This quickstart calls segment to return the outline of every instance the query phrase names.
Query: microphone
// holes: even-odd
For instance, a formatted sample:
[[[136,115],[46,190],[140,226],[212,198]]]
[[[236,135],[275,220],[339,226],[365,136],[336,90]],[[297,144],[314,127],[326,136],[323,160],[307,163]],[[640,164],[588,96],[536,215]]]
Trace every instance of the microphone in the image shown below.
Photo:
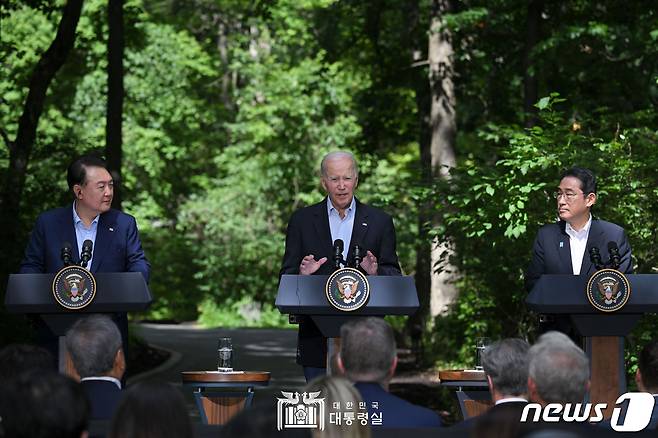
[[[603,264],[599,250],[596,246],[592,246],[589,251],[590,255],[590,259],[591,261],[594,265],[596,269],[597,270],[598,270],[602,269],[603,265]]]
[[[88,239],[83,242],[81,254],[81,266],[84,268],[88,267],[87,266],[88,261],[91,259],[92,255],[92,250],[93,244],[91,240]]]
[[[610,241],[607,245],[610,256],[610,264],[612,269],[618,269],[620,264],[621,264],[621,257],[619,253],[619,249],[615,241]]]
[[[73,263],[71,262],[72,256],[72,247],[70,243],[68,242],[64,242],[62,247],[61,250],[61,260],[62,260],[65,267],[69,266]]]
[[[339,239],[334,240],[333,251],[333,255],[332,259],[334,260],[334,264],[336,268],[340,268],[341,263],[343,262],[343,258],[342,253],[344,248],[344,244],[343,240]]]
[[[363,259],[362,248],[357,244],[355,244],[353,248],[355,266],[353,266],[357,269],[359,269],[360,264]]]

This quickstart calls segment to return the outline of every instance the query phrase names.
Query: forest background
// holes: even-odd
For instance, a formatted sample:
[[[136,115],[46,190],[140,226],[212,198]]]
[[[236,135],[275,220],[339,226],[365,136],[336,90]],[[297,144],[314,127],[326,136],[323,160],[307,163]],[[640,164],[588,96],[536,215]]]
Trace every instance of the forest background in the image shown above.
[[[273,306],[288,219],[294,210],[323,199],[317,170],[323,153],[341,148],[355,152],[361,167],[357,197],[383,209],[394,217],[403,272],[415,277],[422,309],[411,319],[392,319],[402,343],[411,346],[425,364],[472,366],[474,337],[519,336],[532,339],[536,316],[526,310],[522,274],[529,261],[533,237],[540,225],[556,220],[554,190],[561,170],[574,165],[588,166],[598,174],[599,196],[594,215],[625,227],[632,245],[635,273],[658,273],[658,13],[651,2],[514,0],[291,0],[269,1],[211,0],[9,0],[1,2],[0,77],[0,225],[2,294],[8,273],[16,271],[37,214],[70,202],[65,179],[66,164],[76,155],[93,150],[106,156],[120,184],[115,205],[136,217],[152,273],[153,307],[136,318],[200,322],[208,326],[290,326]],[[650,313],[628,339],[629,372],[634,372],[635,351],[658,332],[657,316]],[[3,343],[29,335],[28,323],[1,311],[0,338]]]

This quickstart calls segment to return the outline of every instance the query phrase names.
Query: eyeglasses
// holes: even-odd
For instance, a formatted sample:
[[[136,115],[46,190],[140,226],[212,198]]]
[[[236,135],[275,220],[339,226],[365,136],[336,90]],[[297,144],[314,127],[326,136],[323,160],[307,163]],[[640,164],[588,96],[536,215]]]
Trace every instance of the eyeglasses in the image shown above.
[[[568,202],[574,200],[580,194],[584,194],[584,192],[578,192],[580,193],[572,192],[565,192],[557,191],[553,193],[554,198],[559,200],[563,196]]]

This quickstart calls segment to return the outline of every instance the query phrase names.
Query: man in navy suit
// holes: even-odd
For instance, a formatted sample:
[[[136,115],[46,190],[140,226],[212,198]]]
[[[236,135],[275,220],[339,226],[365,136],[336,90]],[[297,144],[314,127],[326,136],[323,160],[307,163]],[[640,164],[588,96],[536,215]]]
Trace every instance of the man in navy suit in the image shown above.
[[[147,282],[149,278],[150,266],[144,254],[134,217],[111,208],[114,191],[114,181],[107,168],[105,161],[93,155],[84,155],[70,164],[67,171],[67,180],[69,188],[74,196],[72,205],[43,212],[38,218],[19,270],[20,273],[56,273],[65,266],[61,258],[62,247],[66,244],[72,245],[72,262],[76,264],[80,263],[83,241],[90,240],[93,245],[92,256],[87,266],[92,273],[103,272],[141,272]],[[37,322],[38,333],[42,343],[57,357],[56,338],[44,324]],[[115,320],[121,330],[125,347],[127,344],[127,318],[124,312],[115,316]]]
[[[653,340],[643,348],[638,358],[638,368],[636,374],[636,382],[640,391],[652,393],[655,401],[650,423],[646,429],[658,429],[658,340]]]
[[[121,380],[125,372],[126,364],[122,346],[121,334],[112,320],[104,315],[92,315],[78,320],[68,331],[66,335],[66,346],[83,388],[91,406],[91,420],[110,420],[114,413],[122,397],[122,391]]]
[[[415,405],[388,392],[389,383],[393,376],[397,365],[396,345],[392,328],[383,318],[370,317],[351,320],[341,327],[341,348],[337,360],[338,369],[354,383],[366,403],[371,425],[389,428],[432,428],[441,427],[441,420],[437,413],[427,408]]]
[[[343,258],[350,267],[354,264],[354,246],[359,245],[366,254],[359,267],[369,275],[401,275],[396,249],[396,237],[392,218],[382,211],[359,202],[353,195],[358,183],[358,166],[353,154],[346,152],[332,152],[324,157],[321,164],[321,183],[328,196],[319,203],[296,211],[292,216],[288,225],[285,250],[280,274],[311,275],[330,275],[336,268],[331,260],[333,243],[340,238],[344,243]],[[316,376],[326,373],[326,340],[314,322],[306,318],[302,318],[299,325],[298,339],[297,362],[304,367],[305,378],[309,381]]]
[[[473,417],[455,425],[452,429],[461,431],[486,430],[490,436],[516,436],[516,434],[523,409],[528,403],[527,389],[528,371],[528,353],[530,346],[526,341],[516,338],[510,338],[498,341],[485,349],[482,355],[482,364],[487,380],[492,400],[495,404],[487,412],[479,416]]]
[[[542,274],[552,274],[591,275],[597,270],[590,258],[592,248],[598,249],[604,262],[609,243],[614,242],[619,250],[619,265],[618,270],[624,273],[632,273],[631,258],[631,248],[623,228],[615,224],[592,218],[591,209],[597,200],[597,186],[594,174],[588,169],[575,167],[563,172],[555,194],[560,222],[545,225],[539,229],[533,247],[532,260],[525,274],[526,289],[530,291]],[[540,332],[558,330],[574,336],[568,317],[550,316],[540,323]]]

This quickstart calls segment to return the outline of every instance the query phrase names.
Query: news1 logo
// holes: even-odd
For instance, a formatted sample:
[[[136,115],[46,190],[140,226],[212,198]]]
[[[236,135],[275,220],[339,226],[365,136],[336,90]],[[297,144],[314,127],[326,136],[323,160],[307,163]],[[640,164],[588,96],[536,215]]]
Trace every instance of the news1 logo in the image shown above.
[[[542,408],[541,404],[530,403],[524,407],[520,422],[536,422],[540,421],[549,422],[584,422],[597,423],[604,419],[603,412],[607,407],[606,403],[593,404],[589,403],[564,404],[556,403],[551,403]],[[620,396],[615,402],[615,406],[628,401],[625,418],[619,419],[622,412],[621,407],[614,407],[611,419],[611,426],[613,430],[621,432],[634,432],[641,431],[649,424],[654,407],[654,398],[651,394],[644,392],[629,392]]]

